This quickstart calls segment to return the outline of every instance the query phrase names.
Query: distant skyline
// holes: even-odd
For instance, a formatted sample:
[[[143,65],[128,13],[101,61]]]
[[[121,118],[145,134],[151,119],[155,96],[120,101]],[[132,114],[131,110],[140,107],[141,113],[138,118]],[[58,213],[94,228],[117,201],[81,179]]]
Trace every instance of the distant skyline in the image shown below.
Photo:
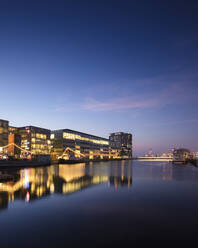
[[[0,2],[0,88],[1,92],[0,105],[0,119],[8,119],[11,125],[18,126],[33,125],[51,129],[67,128],[108,138],[109,133],[120,131],[133,133],[134,155],[140,155],[152,148],[154,153],[166,152],[173,147],[185,147],[198,152],[198,118],[197,114],[198,104],[198,66],[197,62],[198,52],[197,16],[198,4],[194,1],[140,1],[107,1],[37,0],[32,1],[9,0]]]

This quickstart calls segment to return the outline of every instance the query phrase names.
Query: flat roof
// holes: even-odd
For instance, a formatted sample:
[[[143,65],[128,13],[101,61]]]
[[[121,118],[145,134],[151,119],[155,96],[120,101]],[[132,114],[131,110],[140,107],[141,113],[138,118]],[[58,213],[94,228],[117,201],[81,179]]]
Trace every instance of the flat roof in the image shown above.
[[[8,120],[0,119],[0,121],[10,122]]]
[[[28,125],[27,126],[19,127],[16,128],[23,129],[34,128],[38,129],[42,129],[47,131],[51,131],[52,130],[40,127]]]
[[[133,135],[131,133],[121,132],[113,132],[115,133],[110,133],[110,135],[117,135],[122,134]]]
[[[59,130],[54,130],[51,132],[60,131],[66,132],[67,131],[80,134],[81,135],[91,136],[98,139],[102,139],[108,141],[109,141],[109,139],[97,136],[94,135],[81,132],[69,129],[57,129]]]

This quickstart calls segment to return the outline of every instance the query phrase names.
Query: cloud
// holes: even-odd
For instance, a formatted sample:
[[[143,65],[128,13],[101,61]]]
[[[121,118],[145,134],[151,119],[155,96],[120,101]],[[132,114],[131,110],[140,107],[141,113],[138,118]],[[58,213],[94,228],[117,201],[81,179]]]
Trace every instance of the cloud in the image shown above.
[[[197,101],[198,89],[197,85],[198,75],[197,71],[193,70],[181,69],[180,67],[180,72],[177,71],[176,74],[172,72],[165,76],[160,76],[138,80],[129,81],[129,80],[117,83],[116,82],[114,88],[111,83],[109,87],[108,84],[95,84],[87,88],[85,92],[81,92],[81,96],[85,98],[78,97],[75,103],[71,100],[66,102],[58,103],[54,110],[57,112],[75,112],[79,111],[100,112],[133,110],[146,109],[153,109],[163,107],[169,105],[179,105],[191,103],[195,103]]]
[[[159,91],[155,92],[155,94],[143,94],[138,96],[136,95],[132,95],[131,97],[127,97],[115,98],[101,101],[93,98],[88,98],[82,106],[83,109],[89,111],[101,112],[102,111],[117,111],[133,109],[154,108],[158,107],[162,107],[166,105],[175,104],[181,104],[185,103],[190,100],[192,101],[192,100],[197,98],[197,90],[193,90],[186,85],[184,84],[172,84],[171,86],[166,89]]]
[[[151,107],[156,105],[156,101],[152,99],[144,100],[135,100],[128,98],[118,98],[105,101],[99,101],[92,98],[88,99],[87,99],[85,104],[83,105],[83,109],[90,111],[112,111],[129,109],[142,108]]]

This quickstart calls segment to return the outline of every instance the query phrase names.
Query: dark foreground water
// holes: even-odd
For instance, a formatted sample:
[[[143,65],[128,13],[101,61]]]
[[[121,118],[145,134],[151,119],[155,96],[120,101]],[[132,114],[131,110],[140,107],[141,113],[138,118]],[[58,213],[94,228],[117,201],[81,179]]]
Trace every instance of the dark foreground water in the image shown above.
[[[87,165],[83,164],[69,165],[58,165],[33,169],[11,170],[1,170],[0,193],[0,247],[101,247],[126,247],[138,247],[138,245],[152,246],[175,245],[197,243],[198,221],[198,168],[191,166],[178,166],[163,162],[122,161],[123,162],[103,162]]]

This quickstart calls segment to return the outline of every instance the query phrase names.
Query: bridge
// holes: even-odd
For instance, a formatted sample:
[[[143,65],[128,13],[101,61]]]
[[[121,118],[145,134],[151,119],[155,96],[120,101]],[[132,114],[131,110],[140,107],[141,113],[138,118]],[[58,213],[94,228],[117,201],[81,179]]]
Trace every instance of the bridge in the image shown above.
[[[138,160],[151,161],[165,161],[172,162],[173,158],[168,156],[160,156],[162,157],[156,156],[151,156],[153,157],[149,156],[151,157],[147,156],[141,156],[143,157],[139,157],[135,158]]]

